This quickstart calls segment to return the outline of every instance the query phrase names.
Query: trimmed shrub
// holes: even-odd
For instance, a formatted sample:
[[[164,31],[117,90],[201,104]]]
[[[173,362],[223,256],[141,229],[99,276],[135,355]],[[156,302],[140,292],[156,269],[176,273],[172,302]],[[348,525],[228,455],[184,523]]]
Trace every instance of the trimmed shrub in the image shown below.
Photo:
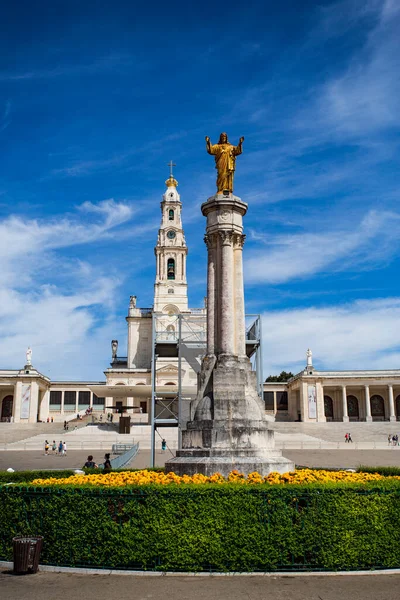
[[[373,473],[371,474],[377,473],[381,475],[386,477],[393,476],[400,476],[400,467],[394,466],[379,466],[375,467],[363,466],[361,465],[357,470],[358,472],[363,473]]]
[[[44,535],[42,563],[55,565],[173,571],[202,571],[345,570],[400,567],[400,481],[387,481],[362,485],[352,484],[245,486],[235,484],[198,486],[143,486],[134,488],[88,489],[63,487],[31,488],[12,486],[0,488],[0,559],[10,560],[12,555],[12,536],[19,535]]]
[[[0,471],[0,485],[6,483],[23,483],[32,481],[37,478],[47,478],[54,477],[58,478],[69,477],[74,474],[74,470],[35,470],[33,471],[16,471],[14,472]]]

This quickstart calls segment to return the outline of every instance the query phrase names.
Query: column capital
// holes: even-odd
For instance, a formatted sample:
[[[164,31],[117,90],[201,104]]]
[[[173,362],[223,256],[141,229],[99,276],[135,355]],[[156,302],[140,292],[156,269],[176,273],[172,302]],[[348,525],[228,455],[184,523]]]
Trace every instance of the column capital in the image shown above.
[[[234,233],[233,236],[233,242],[234,248],[243,248],[245,241],[246,235],[242,234]]]
[[[234,235],[232,231],[220,230],[218,232],[221,242],[223,246],[231,246],[233,243],[233,237]]]
[[[213,234],[206,234],[204,237],[204,241],[207,246],[208,249],[213,249],[216,247],[217,241],[217,234],[215,233],[211,233]]]

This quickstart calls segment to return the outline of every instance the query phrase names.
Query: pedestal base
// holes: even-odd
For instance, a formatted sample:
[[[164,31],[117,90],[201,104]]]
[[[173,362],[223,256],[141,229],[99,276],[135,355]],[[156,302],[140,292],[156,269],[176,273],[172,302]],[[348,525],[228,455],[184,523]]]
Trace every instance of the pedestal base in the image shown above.
[[[296,468],[293,462],[283,457],[280,451],[274,448],[274,432],[268,429],[264,405],[256,392],[256,376],[247,357],[238,357],[221,355],[217,358],[206,357],[203,361],[198,396],[192,407],[192,420],[187,423],[187,429],[182,432],[182,449],[178,451],[176,457],[167,462],[165,468],[180,475],[200,473],[207,475],[211,475],[217,472],[226,477],[232,470],[237,470],[246,475],[256,471],[263,476],[275,471],[282,473],[292,471]]]
[[[270,450],[266,456],[256,456],[250,451],[246,455],[242,452],[239,453],[226,451],[217,456],[213,450],[187,450],[177,451],[176,457],[165,463],[165,468],[166,472],[172,471],[181,476],[185,474],[190,476],[199,473],[209,476],[215,473],[219,473],[226,478],[234,469],[245,475],[256,472],[263,476],[267,475],[272,472],[286,473],[295,470],[295,463],[282,456],[280,450]]]

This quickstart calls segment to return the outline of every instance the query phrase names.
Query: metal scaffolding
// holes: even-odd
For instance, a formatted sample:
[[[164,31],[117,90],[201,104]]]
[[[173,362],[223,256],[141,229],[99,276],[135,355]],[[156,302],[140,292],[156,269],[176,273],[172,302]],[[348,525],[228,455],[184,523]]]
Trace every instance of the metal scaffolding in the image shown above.
[[[197,374],[200,370],[202,359],[206,350],[206,314],[204,309],[192,309],[190,314],[166,315],[162,313],[153,312],[152,319],[151,394],[151,466],[155,466],[156,440],[156,433],[159,427],[178,427],[178,448],[181,448],[182,428],[188,417],[188,411],[184,411],[183,401],[191,401],[197,394],[197,382],[192,385],[183,385],[182,364],[184,360]],[[263,399],[262,352],[262,336],[260,315],[246,315],[246,352],[257,375],[257,387],[259,395]],[[171,391],[165,391],[166,386],[159,383],[157,375],[160,359],[164,361],[169,358],[177,359],[177,386],[171,386]]]

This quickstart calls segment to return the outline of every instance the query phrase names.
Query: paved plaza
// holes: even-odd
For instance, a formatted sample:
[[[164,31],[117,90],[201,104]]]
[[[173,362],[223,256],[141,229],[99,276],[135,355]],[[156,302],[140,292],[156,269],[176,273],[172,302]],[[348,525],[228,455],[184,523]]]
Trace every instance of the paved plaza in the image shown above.
[[[284,456],[294,461],[297,466],[328,468],[356,468],[361,465],[376,466],[400,466],[400,447],[395,447],[382,450],[356,450],[349,446],[349,449],[333,450],[284,450]],[[0,451],[0,470],[5,470],[11,466],[14,470],[53,469],[70,469],[81,468],[87,459],[88,454],[92,454],[98,465],[104,461],[104,451],[96,450],[78,450],[68,451],[67,456],[63,457],[48,455],[44,455],[42,451]],[[147,468],[150,463],[150,450],[141,450],[129,466],[133,468]],[[173,455],[169,452],[156,451],[156,466],[163,467],[166,460]]]
[[[400,574],[373,574],[325,576],[321,575],[301,576],[180,576],[96,575],[87,574],[40,572],[34,575],[14,576],[3,570],[0,574],[0,587],[3,599],[32,600],[40,600],[44,598],[78,600],[132,600],[160,599],[165,600],[209,600],[215,598],[219,600],[303,600],[336,600],[340,598],[351,598],[351,600],[397,600],[400,583]]]

